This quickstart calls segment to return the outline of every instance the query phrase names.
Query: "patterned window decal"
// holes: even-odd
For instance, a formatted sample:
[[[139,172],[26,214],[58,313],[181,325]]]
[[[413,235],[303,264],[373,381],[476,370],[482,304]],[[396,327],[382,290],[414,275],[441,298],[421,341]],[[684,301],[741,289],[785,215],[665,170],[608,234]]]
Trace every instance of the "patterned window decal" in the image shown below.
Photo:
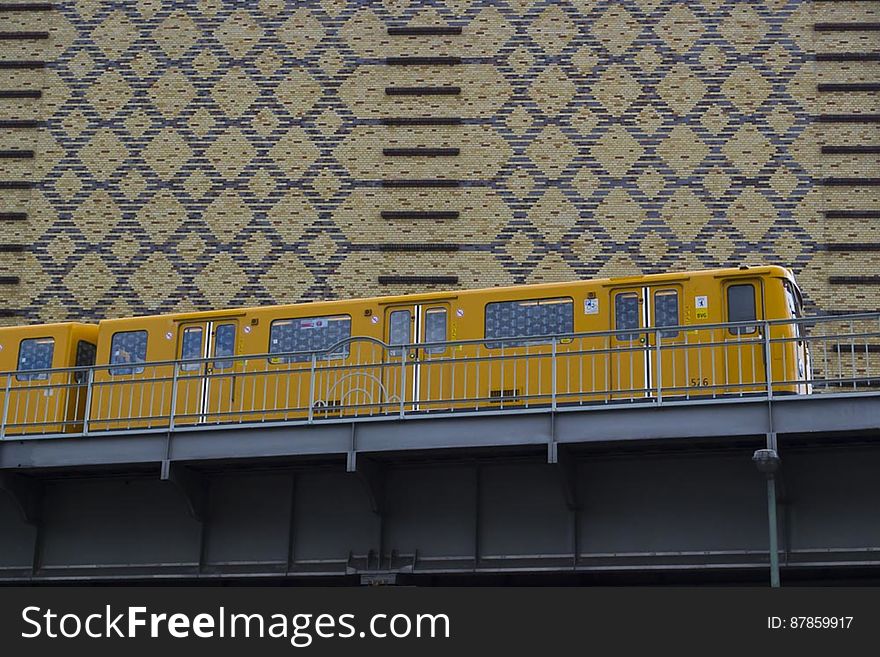
[[[429,308],[425,314],[425,342],[445,342],[447,338],[447,312],[445,308]],[[424,349],[427,354],[443,354],[446,348],[442,347],[428,347]]]
[[[216,327],[214,342],[214,356],[219,357],[226,357],[235,355],[235,338],[236,328],[235,324],[224,324]],[[227,369],[233,366],[233,361],[229,360],[217,360],[212,364],[215,369]]]
[[[411,332],[412,319],[410,310],[397,310],[391,312],[389,318],[389,345],[401,345],[412,343]],[[390,349],[388,355],[395,356],[400,356],[404,350],[400,349]]]
[[[38,338],[36,339],[26,339],[21,341],[19,349],[19,356],[17,369],[22,372],[47,369],[51,368],[54,351],[54,338]],[[37,372],[32,374],[20,374],[15,377],[20,381],[48,380],[49,372]]]
[[[112,338],[110,360],[110,365],[142,363],[146,361],[147,341],[147,331],[128,331],[115,333]],[[120,367],[109,370],[112,375],[123,375],[138,374],[144,371],[144,367]]]
[[[487,343],[487,348],[514,347],[528,345],[547,344],[551,340],[541,337],[573,332],[573,300],[569,298],[554,298],[548,299],[488,303],[485,308],[485,338],[537,338],[530,339],[506,340],[502,343]]]
[[[322,352],[337,343],[351,337],[351,317],[347,315],[331,316],[277,320],[271,323],[269,354],[296,352],[289,355],[270,358],[270,363],[277,364],[296,362],[306,362],[311,360],[311,352]],[[347,358],[349,350],[348,342],[332,354],[319,354],[319,357]]]
[[[678,293],[673,290],[661,290],[654,293],[654,326],[659,327],[676,326],[680,325],[679,314]],[[679,331],[660,331],[661,338],[675,338],[679,336]]]
[[[638,293],[622,293],[615,296],[615,330],[628,330],[640,328],[640,315],[639,298]],[[641,335],[637,332],[616,334],[616,339],[620,341],[629,342],[637,341]]]
[[[199,359],[202,355],[203,327],[199,326],[184,327],[182,338],[181,349],[181,360]],[[197,371],[201,368],[201,363],[182,363],[180,367],[181,371]]]
[[[731,322],[738,322],[756,320],[755,288],[752,284],[729,285],[727,292],[728,310],[728,320]],[[756,326],[743,326],[730,328],[730,333],[735,335],[750,334],[756,331]]]

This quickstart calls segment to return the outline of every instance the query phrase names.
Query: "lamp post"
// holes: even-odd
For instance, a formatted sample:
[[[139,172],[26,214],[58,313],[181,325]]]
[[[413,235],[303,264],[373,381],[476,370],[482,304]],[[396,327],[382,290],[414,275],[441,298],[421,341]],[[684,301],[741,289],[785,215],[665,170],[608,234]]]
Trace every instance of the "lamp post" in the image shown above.
[[[767,494],[769,529],[770,573],[771,587],[780,588],[780,581],[778,547],[776,485],[775,475],[780,465],[780,459],[775,449],[759,449],[754,452],[752,459],[760,473],[765,475],[767,483]]]

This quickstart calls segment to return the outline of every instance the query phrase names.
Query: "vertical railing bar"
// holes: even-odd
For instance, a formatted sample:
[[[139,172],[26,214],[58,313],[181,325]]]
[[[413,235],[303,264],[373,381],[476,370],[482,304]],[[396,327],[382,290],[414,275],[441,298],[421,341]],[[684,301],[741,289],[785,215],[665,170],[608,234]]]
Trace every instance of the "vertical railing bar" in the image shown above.
[[[32,394],[31,381],[29,380],[24,388],[28,391],[25,397],[25,406],[24,410],[23,419],[25,424],[29,423],[30,398]]]
[[[654,333],[656,340],[657,382],[656,385],[658,406],[662,406],[662,354],[661,350],[662,332],[663,331],[655,330]]]
[[[172,384],[170,403],[169,425],[169,431],[173,431],[175,426],[175,418],[177,403],[178,377],[178,366],[179,364],[176,360],[173,365]]]
[[[86,377],[86,396],[84,409],[83,430],[83,435],[85,436],[89,435],[91,408],[93,395],[93,380],[94,370],[90,368],[85,371]]]
[[[269,361],[267,360],[265,364],[265,373],[263,379],[264,384],[262,394],[262,416],[261,421],[265,422],[266,418],[267,408],[267,398],[269,370]],[[274,369],[271,371],[277,373]]]
[[[443,376],[445,368],[442,364],[439,368],[439,379],[438,384],[439,388],[438,395],[438,402],[441,403],[437,405],[442,408],[443,404],[441,402],[450,401],[453,394],[451,390],[449,395],[445,394],[443,384]],[[443,399],[444,396],[445,396],[449,399]],[[442,354],[439,358],[443,359]],[[445,355],[445,348],[444,353]],[[451,409],[451,402],[450,406]]]
[[[737,333],[737,356],[738,376],[737,380],[738,384],[737,389],[740,396],[742,396],[744,391],[742,386],[743,382],[742,359],[742,339],[743,334],[741,330]]]
[[[301,391],[303,375],[303,371],[301,367],[297,371],[297,380],[296,403],[296,407],[297,413],[301,409],[302,399]]]
[[[401,347],[399,351],[401,362],[399,386],[399,400],[400,398],[399,415],[400,419],[404,419],[405,411],[405,391],[406,387],[405,382],[406,352],[405,348]]]
[[[557,408],[557,367],[558,369],[557,360],[557,339],[554,335],[551,342],[551,408],[554,412]]]
[[[148,413],[150,417],[153,417],[159,415],[159,413],[154,413],[155,407],[155,397],[156,381],[152,381],[150,385],[150,392],[149,409]],[[159,379],[158,369],[154,378]],[[151,420],[149,425],[152,429],[153,424],[153,420]]]
[[[688,331],[684,329],[684,344],[685,346],[683,350],[684,356],[684,361],[685,375],[684,379],[685,389],[685,395],[686,399],[690,399],[690,389],[689,366],[690,355],[691,351],[689,345]]]
[[[491,404],[492,381],[492,377],[494,366],[494,361],[497,360],[497,357],[493,357],[493,352],[487,352],[487,364],[488,368],[487,381],[487,393],[488,393],[486,397],[490,399],[489,403]],[[504,345],[503,341],[500,346],[503,351]]]
[[[141,392],[139,401],[138,412],[138,418],[143,417],[143,402],[144,398],[143,389],[143,383],[141,386]],[[153,376],[147,377],[151,379],[156,378],[156,369],[154,366]],[[151,387],[152,385],[151,381],[150,383]]]
[[[764,325],[764,341],[765,379],[768,399],[773,399],[772,371],[772,355],[770,337],[770,324],[765,320]]]
[[[567,394],[572,392],[571,389],[571,357],[570,355],[566,357],[566,385],[563,394]],[[571,342],[567,344],[573,344]],[[568,353],[570,354],[570,349]]]
[[[581,406],[585,402],[584,395],[583,366],[583,362],[585,355],[584,338],[580,337],[578,340],[579,344],[578,352],[579,352],[578,360],[579,372],[579,381],[578,385],[580,390],[579,400]]]
[[[857,387],[856,374],[856,367],[855,334],[854,328],[852,319],[850,321],[850,340],[851,362],[851,376],[852,384],[854,391]]]
[[[634,365],[635,355],[632,334],[630,336],[628,353],[630,364],[630,375],[629,379],[630,387],[630,401],[635,401],[636,391],[634,377]],[[646,390],[644,394],[648,394]]]
[[[454,345],[451,349],[451,353],[450,382],[450,410],[454,410],[455,404],[454,404],[456,396],[455,391],[455,373],[457,362],[455,359]]]
[[[752,382],[753,386],[757,384],[757,374],[755,360],[755,353],[756,349],[754,343],[749,345],[750,358],[751,362]],[[756,330],[757,332],[757,325]]]
[[[474,409],[479,410],[479,399],[481,387],[480,386],[480,372],[483,361],[479,360],[482,346],[479,342],[477,348],[477,353],[476,358],[478,359],[473,362],[476,370],[476,375],[474,397]]]
[[[606,365],[603,369],[604,371],[604,396],[606,403],[610,403],[611,399],[611,395],[610,374],[611,368],[607,366],[607,360]],[[606,335],[603,342],[603,351],[608,355],[604,358],[613,358],[614,354],[610,352],[611,339]],[[594,370],[595,368],[595,359],[594,361]],[[618,376],[619,374],[619,367],[618,369]]]
[[[5,439],[6,431],[6,426],[9,406],[11,385],[12,374],[7,374],[6,381],[4,399],[2,420],[0,420],[0,440]]]
[[[310,373],[309,396],[308,415],[307,420],[309,424],[312,424],[314,420],[315,385],[316,361],[317,355],[313,352],[311,356]]]
[[[518,372],[519,366],[519,362],[515,357],[512,364],[513,374],[513,383],[512,388],[514,396],[515,397],[517,393]]]
[[[22,389],[26,390],[26,385],[24,386],[17,386],[15,389],[16,394],[15,397],[16,399],[14,416],[17,420],[20,418],[19,409],[20,411],[20,406],[22,395],[21,391]]]

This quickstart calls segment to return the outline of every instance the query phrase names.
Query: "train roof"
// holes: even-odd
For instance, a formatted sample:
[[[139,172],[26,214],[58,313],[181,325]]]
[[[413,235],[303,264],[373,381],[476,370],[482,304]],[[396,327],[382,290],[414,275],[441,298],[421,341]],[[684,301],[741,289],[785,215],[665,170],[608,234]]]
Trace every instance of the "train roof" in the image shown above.
[[[282,303],[204,311],[176,312],[100,320],[100,324],[120,322],[133,319],[162,316],[177,320],[184,319],[209,319],[213,317],[228,317],[232,314],[245,314],[255,312],[268,308],[300,308],[319,305],[333,307],[341,307],[351,304],[361,304],[366,302],[382,305],[411,302],[456,296],[506,292],[526,288],[540,290],[549,290],[562,289],[573,284],[588,284],[602,286],[653,281],[670,281],[697,276],[710,275],[717,277],[725,276],[774,275],[793,279],[792,271],[776,264],[744,267],[722,268],[634,275],[547,283],[540,283],[479,288],[453,289],[410,294],[309,301],[297,303]]]

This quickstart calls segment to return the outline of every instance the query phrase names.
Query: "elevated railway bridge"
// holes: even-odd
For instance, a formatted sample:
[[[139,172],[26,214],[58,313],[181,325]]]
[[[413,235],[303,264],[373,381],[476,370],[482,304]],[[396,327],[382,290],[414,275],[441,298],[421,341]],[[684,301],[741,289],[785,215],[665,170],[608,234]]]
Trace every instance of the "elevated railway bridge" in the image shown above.
[[[615,332],[545,336],[531,344],[486,343],[465,353],[456,342],[391,346],[356,338],[322,353],[289,354],[280,373],[278,355],[133,364],[107,375],[108,366],[6,374],[0,434],[0,580],[7,582],[265,581],[305,583],[689,582],[764,583],[775,551],[783,583],[880,580],[880,314],[783,320],[797,331],[775,332],[776,321],[645,330],[612,349]],[[776,347],[792,342],[810,349],[797,374],[771,354],[804,353]],[[356,356],[339,365],[338,353]]]

